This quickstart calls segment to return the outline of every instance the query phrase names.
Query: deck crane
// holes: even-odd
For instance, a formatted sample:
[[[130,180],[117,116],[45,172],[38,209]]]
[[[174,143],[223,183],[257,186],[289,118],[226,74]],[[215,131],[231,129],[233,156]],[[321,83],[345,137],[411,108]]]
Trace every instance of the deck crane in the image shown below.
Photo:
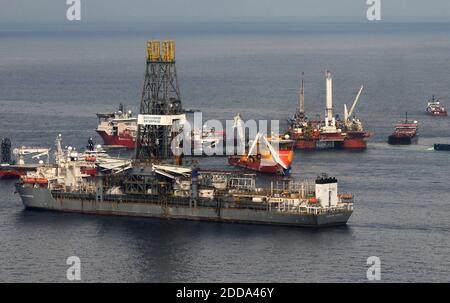
[[[34,159],[38,159],[43,156],[47,156],[47,165],[49,162],[49,153],[50,149],[48,148],[35,148],[22,146],[13,150],[13,154],[17,157],[19,166],[20,165],[24,165],[25,163],[25,156],[29,155],[33,155],[32,158]]]
[[[249,150],[247,155],[247,159],[251,156],[255,154],[257,149],[257,145],[258,145],[260,140],[262,141],[264,145],[268,148],[271,155],[274,161],[278,164],[285,169],[288,169],[288,167],[281,159],[278,152],[275,149],[264,134],[260,133],[258,133],[255,138]]]
[[[347,110],[347,107],[345,103],[344,106],[344,119],[346,123],[349,122],[349,118],[353,115],[354,111],[359,100],[361,94],[364,87],[362,84],[358,92],[350,109],[350,111]]]

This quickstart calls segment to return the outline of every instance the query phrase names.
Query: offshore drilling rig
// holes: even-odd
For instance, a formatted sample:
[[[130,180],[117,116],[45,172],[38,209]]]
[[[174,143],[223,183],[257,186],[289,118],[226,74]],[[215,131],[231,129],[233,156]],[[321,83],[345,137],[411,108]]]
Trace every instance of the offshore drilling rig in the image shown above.
[[[141,162],[158,162],[170,159],[173,155],[171,149],[171,142],[179,131],[176,121],[185,119],[182,108],[180,91],[177,78],[175,59],[175,42],[172,40],[165,41],[151,40],[147,42],[147,56],[145,76],[140,107],[140,113],[138,117],[138,128],[136,144],[136,161]]]

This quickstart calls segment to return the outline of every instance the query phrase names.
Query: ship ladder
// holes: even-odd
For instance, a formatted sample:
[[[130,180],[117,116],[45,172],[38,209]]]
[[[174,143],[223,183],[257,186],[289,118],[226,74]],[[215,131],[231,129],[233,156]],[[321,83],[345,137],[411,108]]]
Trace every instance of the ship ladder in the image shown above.
[[[222,205],[221,198],[218,198],[216,204],[216,211],[215,209],[218,218],[222,217],[221,216],[221,209]]]

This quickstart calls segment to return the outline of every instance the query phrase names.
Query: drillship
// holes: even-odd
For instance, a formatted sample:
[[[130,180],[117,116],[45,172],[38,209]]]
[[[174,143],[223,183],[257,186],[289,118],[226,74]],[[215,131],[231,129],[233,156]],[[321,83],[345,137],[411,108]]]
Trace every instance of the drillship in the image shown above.
[[[349,194],[339,194],[337,179],[323,175],[312,181],[297,182],[290,178],[284,178],[271,183],[270,187],[257,186],[256,175],[232,171],[210,171],[200,169],[196,164],[181,166],[182,158],[172,147],[179,132],[177,126],[178,122],[184,119],[175,67],[174,42],[150,40],[147,49],[147,64],[138,122],[135,158],[131,161],[101,162],[95,158],[98,173],[93,175],[84,174],[81,169],[85,161],[69,150],[62,151],[60,145],[56,148],[55,163],[39,166],[35,172],[31,172],[15,186],[26,208],[90,214],[132,216],[229,222],[319,227],[346,224],[353,211],[353,196]]]
[[[255,175],[237,172],[215,171],[204,171],[194,167],[152,164],[151,166],[135,163],[131,165],[126,161],[119,163],[98,163],[98,174],[94,176],[82,173],[83,159],[78,159],[70,150],[59,154],[55,165],[40,165],[35,173],[28,173],[15,185],[26,209],[33,209],[103,215],[112,215],[231,222],[319,227],[346,224],[353,211],[353,196],[349,194],[338,194],[338,183],[336,179],[323,175],[312,181],[296,182],[290,178],[272,182],[270,187],[257,187]]]
[[[326,112],[324,120],[311,120],[306,117],[304,106],[304,81],[302,76],[299,102],[299,106],[293,118],[289,120],[289,124],[287,132],[295,142],[294,148],[304,150],[327,149],[342,149],[363,150],[367,148],[367,144],[366,140],[372,134],[363,130],[363,125],[361,120],[353,116],[357,104],[364,86],[361,86],[353,103],[348,112],[346,104],[344,110],[344,120],[339,119],[338,115],[333,116],[333,103],[332,76],[330,71],[325,71],[326,93]]]

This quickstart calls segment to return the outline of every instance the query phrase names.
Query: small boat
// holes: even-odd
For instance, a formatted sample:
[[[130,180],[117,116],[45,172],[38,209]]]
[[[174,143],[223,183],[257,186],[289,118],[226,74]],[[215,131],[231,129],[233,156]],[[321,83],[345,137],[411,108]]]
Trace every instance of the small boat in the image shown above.
[[[428,104],[426,110],[426,111],[429,115],[436,116],[448,116],[447,111],[440,103],[440,99],[435,97],[434,94],[430,100],[428,100]]]
[[[388,139],[388,143],[392,145],[407,145],[417,143],[418,139],[418,121],[409,121],[406,113],[406,117],[405,121],[396,124],[394,132],[390,135]]]
[[[434,150],[439,151],[450,151],[450,144],[434,144]]]

